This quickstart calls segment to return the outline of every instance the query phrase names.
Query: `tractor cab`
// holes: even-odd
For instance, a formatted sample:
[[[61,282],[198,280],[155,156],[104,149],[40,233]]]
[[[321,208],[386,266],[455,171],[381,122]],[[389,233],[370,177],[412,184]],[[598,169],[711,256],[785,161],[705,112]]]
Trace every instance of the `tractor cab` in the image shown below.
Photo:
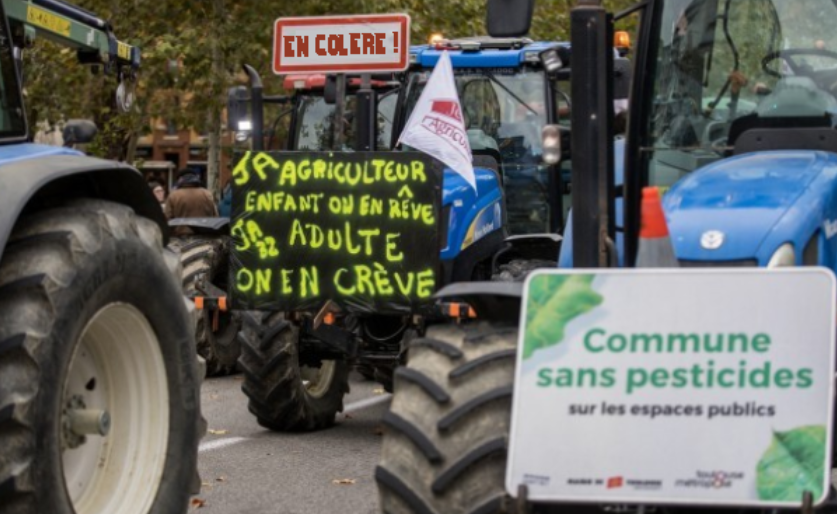
[[[334,118],[336,114],[336,95],[334,76],[327,76],[323,74],[310,74],[306,75],[289,75],[284,78],[284,90],[294,91],[287,149],[298,150],[320,151],[334,148]],[[395,76],[376,76],[371,80],[370,85],[377,93],[378,102],[377,111],[377,149],[382,150],[389,150],[392,136],[393,120],[396,105],[399,82]],[[343,150],[351,150],[355,148],[356,123],[355,118],[355,94],[361,87],[361,79],[357,77],[349,77],[346,82],[345,109],[343,119]]]
[[[747,0],[736,2],[704,1],[677,1],[661,4],[662,44],[655,51],[658,62],[653,78],[655,97],[648,120],[651,140],[651,181],[658,185],[669,185],[700,166],[732,155],[761,150],[793,149],[808,145],[820,146],[817,128],[831,128],[837,108],[837,40],[827,21],[837,15],[837,6],[830,0],[815,0],[807,2]],[[752,137],[757,130],[759,138]]]
[[[497,161],[504,188],[510,234],[554,233],[562,230],[569,203],[565,197],[569,192],[569,162],[563,163],[565,177],[557,166],[544,164],[541,130],[548,124],[569,123],[568,70],[563,70],[560,76],[549,76],[541,62],[540,53],[561,44],[537,42],[524,38],[475,37],[455,40],[437,39],[433,44],[411,47],[410,67],[405,78],[400,109],[396,116],[397,135],[408,119],[443,51],[450,54],[471,150],[475,156],[484,155],[492,157]]]
[[[634,124],[630,144],[627,176],[635,191],[646,185],[671,188],[663,200],[680,265],[736,265],[747,266],[819,264],[834,268],[837,261],[833,223],[837,216],[837,66],[837,39],[830,22],[837,17],[837,3],[831,0],[738,0],[672,0],[651,2],[647,20],[659,34],[643,43],[642,61],[649,64],[646,84],[636,83],[631,111]],[[627,224],[636,231],[638,209],[634,208]]]

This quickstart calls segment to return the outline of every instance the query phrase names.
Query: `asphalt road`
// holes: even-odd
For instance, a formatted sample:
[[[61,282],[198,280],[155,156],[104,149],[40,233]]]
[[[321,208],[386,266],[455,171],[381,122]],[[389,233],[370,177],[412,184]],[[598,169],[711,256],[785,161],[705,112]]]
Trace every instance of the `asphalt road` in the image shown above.
[[[340,512],[364,514],[377,512],[378,497],[373,475],[379,456],[381,440],[380,420],[389,404],[389,397],[378,384],[365,380],[353,373],[351,377],[351,391],[344,400],[346,410],[339,416],[335,427],[319,432],[299,434],[279,434],[260,427],[247,409],[246,399],[240,389],[241,376],[208,379],[202,387],[202,405],[210,431],[200,444],[199,469],[203,482],[201,493],[193,498],[191,512],[211,514],[322,514]]]

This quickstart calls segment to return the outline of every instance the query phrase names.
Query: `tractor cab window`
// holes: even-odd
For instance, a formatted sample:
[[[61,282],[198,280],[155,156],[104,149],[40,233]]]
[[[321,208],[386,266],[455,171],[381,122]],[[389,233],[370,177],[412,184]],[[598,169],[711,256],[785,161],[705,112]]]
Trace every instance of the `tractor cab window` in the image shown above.
[[[294,149],[300,150],[319,151],[333,149],[335,116],[336,112],[335,105],[327,104],[323,96],[313,94],[302,96],[297,103],[295,145]],[[379,93],[378,114],[377,113],[378,127],[377,150],[389,150],[392,130],[392,122],[397,94]],[[344,140],[343,147],[336,150],[345,151],[352,151],[355,147],[356,135],[355,120],[355,96],[347,93],[342,126]]]
[[[748,129],[766,127],[834,126],[832,119],[837,113],[837,36],[830,23],[837,15],[837,0],[667,0],[662,6],[654,83],[652,116],[648,118],[647,134],[650,140],[643,150],[651,153],[649,176],[650,184],[667,186],[674,183],[686,173],[732,153],[739,136]]]
[[[333,137],[332,126],[335,110],[333,105],[327,104],[322,96],[313,95],[302,97],[298,104],[297,119],[294,149],[301,150],[317,151],[331,149]]]
[[[546,112],[547,80],[542,70],[523,68],[454,68],[454,74],[469,142],[473,153],[492,156],[498,161],[506,195],[507,215],[511,234],[541,233],[550,231],[551,221],[548,190],[549,167],[542,163],[541,131],[547,120]],[[431,74],[431,70],[412,71],[407,86],[404,120],[409,118]]]

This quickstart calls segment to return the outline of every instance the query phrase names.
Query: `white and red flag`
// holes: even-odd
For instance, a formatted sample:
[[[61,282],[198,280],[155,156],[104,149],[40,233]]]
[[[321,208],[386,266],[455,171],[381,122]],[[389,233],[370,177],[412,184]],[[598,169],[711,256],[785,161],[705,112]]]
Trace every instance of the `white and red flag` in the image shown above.
[[[458,173],[476,190],[476,182],[472,162],[472,155],[459,99],[456,88],[453,71],[449,55],[445,50],[437,63],[398,141],[431,155]]]

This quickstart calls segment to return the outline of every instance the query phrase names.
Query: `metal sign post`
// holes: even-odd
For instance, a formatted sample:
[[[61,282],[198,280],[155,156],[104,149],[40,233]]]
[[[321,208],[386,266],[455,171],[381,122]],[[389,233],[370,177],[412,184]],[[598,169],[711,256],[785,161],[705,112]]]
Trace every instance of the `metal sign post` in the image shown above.
[[[332,149],[336,151],[342,151],[345,141],[345,103],[346,81],[346,75],[342,73],[336,74],[336,99],[333,128],[334,133]]]
[[[355,136],[355,149],[359,151],[372,151],[376,150],[377,133],[377,93],[371,88],[371,78],[370,74],[363,74],[361,77],[361,89],[357,92],[356,97]]]

